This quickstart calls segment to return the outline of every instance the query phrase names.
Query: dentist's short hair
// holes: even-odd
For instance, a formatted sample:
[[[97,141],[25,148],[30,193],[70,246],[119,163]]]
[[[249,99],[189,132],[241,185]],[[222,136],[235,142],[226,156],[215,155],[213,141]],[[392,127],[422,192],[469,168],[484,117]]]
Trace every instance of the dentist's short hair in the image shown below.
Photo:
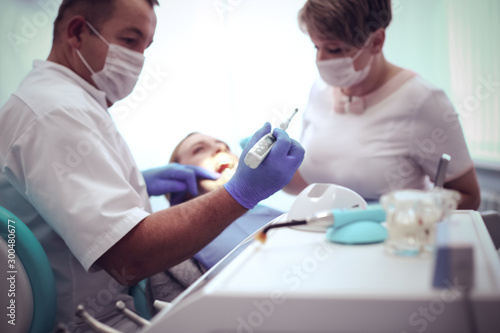
[[[317,37],[326,40],[338,40],[355,47],[362,47],[371,33],[381,28],[386,28],[392,19],[391,0],[308,0],[299,12],[298,16],[299,26],[302,31],[308,34],[313,34]]]
[[[100,29],[101,25],[112,17],[113,12],[116,0],[63,0],[59,8],[57,16],[54,22],[53,41],[58,39],[60,32],[60,27],[67,15],[82,15],[98,30]],[[158,0],[144,0],[152,7],[159,5]]]

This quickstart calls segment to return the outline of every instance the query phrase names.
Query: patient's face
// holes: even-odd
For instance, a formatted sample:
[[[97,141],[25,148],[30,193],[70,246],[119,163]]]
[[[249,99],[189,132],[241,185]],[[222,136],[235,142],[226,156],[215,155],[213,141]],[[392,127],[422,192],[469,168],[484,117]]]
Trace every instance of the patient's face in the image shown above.
[[[217,180],[199,180],[199,190],[203,193],[211,191],[221,186],[230,179],[236,169],[239,158],[231,152],[227,144],[211,136],[199,133],[195,133],[185,139],[179,147],[177,158],[180,164],[194,165],[199,166],[218,173],[222,174],[221,178]]]

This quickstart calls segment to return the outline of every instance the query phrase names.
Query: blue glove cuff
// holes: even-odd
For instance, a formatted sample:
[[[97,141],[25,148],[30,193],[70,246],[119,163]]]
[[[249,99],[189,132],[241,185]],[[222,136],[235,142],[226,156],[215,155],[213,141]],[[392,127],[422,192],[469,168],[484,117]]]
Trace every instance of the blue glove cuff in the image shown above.
[[[239,195],[242,191],[238,191],[238,189],[234,187],[231,181],[230,181],[223,185],[224,187],[227,191],[239,204],[248,209],[252,209],[256,206],[258,202],[252,202],[246,198]]]

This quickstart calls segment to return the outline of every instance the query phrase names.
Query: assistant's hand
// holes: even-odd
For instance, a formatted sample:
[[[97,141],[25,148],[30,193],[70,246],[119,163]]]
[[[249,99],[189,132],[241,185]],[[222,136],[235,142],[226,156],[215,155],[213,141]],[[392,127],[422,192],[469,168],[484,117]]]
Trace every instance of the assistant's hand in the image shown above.
[[[274,129],[273,133],[277,140],[265,160],[255,169],[251,169],[244,163],[244,159],[247,153],[255,144],[259,139],[271,131],[271,125],[267,122],[262,128],[253,135],[243,151],[235,174],[224,186],[231,196],[243,206],[249,209],[253,208],[257,203],[275,193],[289,183],[304,158],[304,149],[298,142],[290,138],[286,132],[280,129]]]
[[[239,144],[242,149],[244,149],[252,137],[250,136],[244,138],[239,141]]]
[[[220,175],[209,171],[201,167],[190,165],[182,165],[177,163],[173,163],[163,167],[147,170],[142,172],[145,180],[149,196],[155,196],[170,193],[171,195],[171,204],[178,204],[177,199],[181,200],[187,192],[194,196],[198,195],[197,183],[197,179],[218,179]]]

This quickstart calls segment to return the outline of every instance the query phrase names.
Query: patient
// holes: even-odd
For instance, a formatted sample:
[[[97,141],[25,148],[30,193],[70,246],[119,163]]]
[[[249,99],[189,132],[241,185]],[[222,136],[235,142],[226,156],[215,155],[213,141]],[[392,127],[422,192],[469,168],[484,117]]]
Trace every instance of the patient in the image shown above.
[[[190,259],[162,273],[152,276],[148,282],[148,295],[151,301],[156,300],[171,301],[205,272],[212,267],[245,239],[270,221],[283,213],[279,211],[262,205],[257,205],[230,225],[215,239]],[[170,159],[170,163],[175,163],[199,166],[221,174],[220,178],[216,180],[201,179],[198,184],[199,196],[211,191],[221,186],[231,178],[239,162],[239,157],[232,153],[226,143],[214,137],[200,133],[194,132],[186,136],[175,148]],[[175,198],[167,196],[172,206],[193,198],[187,193],[175,194]]]
[[[232,153],[228,145],[224,142],[214,137],[200,133],[195,132],[186,136],[177,146],[174,150],[169,163],[178,163],[188,165],[196,165],[221,174],[221,178],[217,180],[212,180],[204,179],[199,181],[198,187],[200,195],[216,189],[221,186],[231,178],[235,171],[239,161],[239,157]],[[271,220],[282,214],[282,212],[258,204],[256,207],[248,212],[225,229],[225,231],[216,238],[202,250],[194,256],[205,268],[209,269],[227,254],[243,240]],[[184,201],[192,198],[186,193],[184,196]]]
[[[175,148],[170,159],[170,163],[177,163],[187,165],[195,165],[221,174],[221,178],[217,180],[210,180],[206,179],[199,181],[198,186],[199,193],[202,194],[212,191],[221,186],[231,178],[235,171],[239,160],[238,156],[232,153],[226,143],[214,137],[196,132],[187,135]],[[192,198],[185,192],[182,202]],[[170,196],[166,196],[172,204],[181,203],[176,201],[172,202]]]

